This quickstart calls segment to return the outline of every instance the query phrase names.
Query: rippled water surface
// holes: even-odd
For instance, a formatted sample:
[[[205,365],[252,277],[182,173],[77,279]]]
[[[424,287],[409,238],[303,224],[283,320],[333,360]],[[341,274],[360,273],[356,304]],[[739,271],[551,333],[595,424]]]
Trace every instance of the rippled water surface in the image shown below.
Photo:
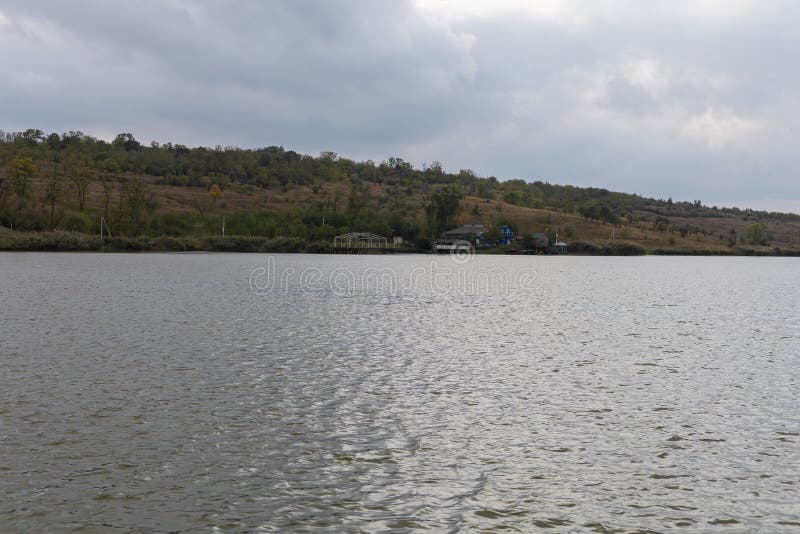
[[[800,532],[800,289],[800,261],[795,259],[699,258],[478,257],[466,263],[428,256],[364,256],[160,254],[30,254],[0,254],[0,532],[356,531],[432,529],[436,531],[552,528],[556,531],[598,532],[677,531]],[[484,283],[469,283],[482,268]]]

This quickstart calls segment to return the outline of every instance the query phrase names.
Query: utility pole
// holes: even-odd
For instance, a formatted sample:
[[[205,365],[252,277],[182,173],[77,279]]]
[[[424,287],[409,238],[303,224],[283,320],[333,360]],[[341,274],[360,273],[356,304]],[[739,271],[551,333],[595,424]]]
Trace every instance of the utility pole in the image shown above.
[[[110,228],[105,218],[101,216],[100,225],[100,235],[101,239],[103,239],[104,233],[104,228],[105,226],[105,231],[108,238],[112,237],[110,230]]]

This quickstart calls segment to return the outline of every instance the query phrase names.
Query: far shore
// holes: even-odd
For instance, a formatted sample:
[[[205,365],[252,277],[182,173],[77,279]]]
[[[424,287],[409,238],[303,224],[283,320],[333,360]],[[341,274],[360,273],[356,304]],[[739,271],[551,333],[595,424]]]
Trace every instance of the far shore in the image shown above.
[[[99,252],[232,252],[255,253],[305,253],[332,254],[336,253],[330,242],[308,241],[298,237],[228,236],[175,236],[101,237],[96,235],[68,232],[12,232],[5,229],[0,235],[0,251]],[[568,244],[568,255],[601,256],[679,255],[686,256],[800,256],[800,250],[779,248],[738,246],[723,248],[699,248],[688,249],[680,247],[648,249],[636,243],[621,241],[575,241]],[[500,246],[489,249],[478,249],[474,253],[484,255],[521,254],[525,252],[511,246]],[[430,254],[428,250],[400,245],[391,254]]]

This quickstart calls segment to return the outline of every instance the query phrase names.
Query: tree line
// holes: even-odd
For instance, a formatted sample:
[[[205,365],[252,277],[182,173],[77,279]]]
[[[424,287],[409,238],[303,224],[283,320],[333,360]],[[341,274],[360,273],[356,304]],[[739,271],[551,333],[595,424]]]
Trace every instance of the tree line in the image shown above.
[[[129,132],[120,133],[110,142],[76,131],[49,134],[35,128],[19,132],[0,132],[0,225],[20,230],[43,231],[61,229],[89,233],[99,233],[101,217],[111,232],[120,235],[195,235],[218,232],[225,216],[226,231],[244,235],[293,236],[320,241],[348,231],[370,231],[383,235],[398,235],[422,248],[466,213],[465,196],[502,201],[513,205],[567,212],[613,225],[649,217],[656,226],[665,216],[717,217],[742,216],[760,224],[777,220],[800,220],[800,216],[702,206],[702,202],[673,202],[605,190],[553,184],[545,181],[499,180],[494,176],[480,177],[468,168],[449,174],[438,161],[416,168],[398,156],[381,161],[356,161],[328,151],[313,157],[277,146],[249,149],[233,147],[189,147],[171,142],[142,144]],[[275,209],[251,208],[224,209],[226,191],[233,189],[247,192],[249,187],[283,196],[302,189],[305,201]],[[152,188],[159,185],[181,186],[210,192],[210,206],[198,205],[195,211],[174,212],[158,204]],[[477,203],[469,215],[481,216]],[[767,234],[764,229],[753,240]]]

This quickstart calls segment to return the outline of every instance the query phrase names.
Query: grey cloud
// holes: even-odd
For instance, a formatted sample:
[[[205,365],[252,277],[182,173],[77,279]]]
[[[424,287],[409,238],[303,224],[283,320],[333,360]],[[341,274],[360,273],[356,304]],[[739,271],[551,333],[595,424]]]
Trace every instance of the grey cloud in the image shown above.
[[[451,170],[469,166],[480,174],[598,186],[656,196],[766,205],[800,210],[799,161],[794,149],[800,136],[800,77],[792,67],[800,43],[794,27],[800,8],[792,2],[725,3],[612,1],[580,5],[562,17],[547,17],[512,9],[477,15],[425,9],[412,2],[337,1],[257,2],[0,2],[0,65],[5,75],[0,87],[0,128],[17,129],[31,126],[58,131],[77,129],[103,136],[130,130],[139,138],[195,144],[283,145],[311,153],[329,149],[357,158],[379,160],[395,154],[418,164],[439,159]]]

